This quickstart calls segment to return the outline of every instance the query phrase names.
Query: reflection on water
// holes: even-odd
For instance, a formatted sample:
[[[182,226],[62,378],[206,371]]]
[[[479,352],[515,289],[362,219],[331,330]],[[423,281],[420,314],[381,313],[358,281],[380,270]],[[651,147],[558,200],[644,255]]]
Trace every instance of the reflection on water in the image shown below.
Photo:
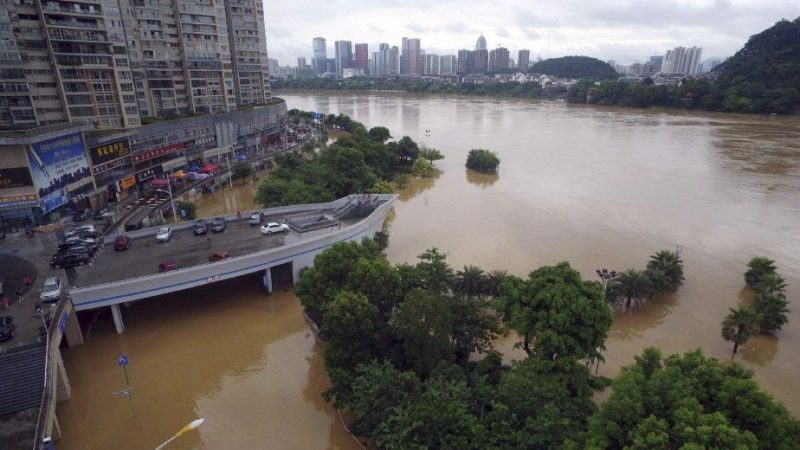
[[[197,212],[198,217],[208,217],[226,214],[234,214],[240,211],[244,211],[254,209],[258,207],[255,197],[258,184],[266,178],[267,171],[261,171],[256,173],[256,180],[251,177],[233,181],[233,188],[230,187],[230,183],[225,183],[219,186],[215,192],[205,194],[199,197],[196,202]]]
[[[732,347],[720,337],[720,324],[728,309],[737,305],[748,260],[759,254],[775,259],[788,284],[788,298],[800,298],[800,146],[800,117],[767,117],[570,105],[560,102],[381,94],[285,94],[289,106],[302,109],[349,114],[369,127],[383,124],[396,136],[408,135],[441,151],[446,158],[436,164],[443,172],[432,187],[413,182],[395,206],[397,217],[391,224],[388,257],[394,262],[411,262],[426,249],[435,246],[447,253],[452,267],[473,264],[522,276],[542,265],[567,261],[592,280],[597,268],[644,267],[650,253],[683,246],[687,281],[675,297],[653,299],[630,313],[617,313],[600,372],[611,377],[647,346],[658,346],[667,354],[701,348],[709,355],[728,359]],[[761,336],[746,343],[748,355],[736,359],[753,370],[761,385],[800,416],[800,327],[800,308],[791,308],[789,326],[774,340]],[[476,189],[469,172],[463,174],[465,155],[470,148],[488,148],[503,155],[502,176]],[[521,354],[512,348],[516,339],[512,335],[497,341],[509,359]]]
[[[491,186],[497,182],[499,178],[499,174],[497,172],[488,174],[480,172],[470,169],[465,169],[466,177],[467,181],[471,184],[478,186],[482,188],[486,188]]]
[[[58,406],[57,413],[64,434],[58,449],[152,449],[196,417],[207,419],[198,432],[185,435],[170,447],[177,449],[234,449],[253,448],[308,449],[313,448],[360,449],[342,426],[335,412],[320,395],[329,386],[321,355],[303,318],[300,304],[291,293],[280,291],[269,297],[264,296],[255,277],[216,284],[211,288],[145,300],[122,309],[127,331],[121,335],[115,334],[110,316],[98,322],[87,345],[65,351],[65,362],[72,385],[72,399]],[[124,387],[124,377],[116,362],[117,355],[128,354],[130,362],[128,368],[138,415],[133,417],[126,400],[111,394]]]
[[[411,175],[407,176],[400,176],[404,181],[400,183],[399,199],[403,201],[407,201],[432,188],[438,178],[442,175],[442,171],[437,169],[431,177],[419,177]]]

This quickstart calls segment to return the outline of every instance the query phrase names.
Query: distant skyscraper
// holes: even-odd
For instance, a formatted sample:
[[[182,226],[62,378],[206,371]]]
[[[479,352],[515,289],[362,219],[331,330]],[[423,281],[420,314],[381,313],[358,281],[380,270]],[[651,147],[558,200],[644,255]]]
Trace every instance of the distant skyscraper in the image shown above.
[[[351,41],[335,41],[336,76],[341,79],[343,74],[343,69],[348,68],[353,68],[353,62],[352,45]]]
[[[321,37],[314,38],[312,43],[313,47],[313,55],[312,64],[313,64],[315,73],[319,75],[326,72],[326,65],[327,53],[326,42],[325,38]]]
[[[388,69],[389,71],[388,76],[398,76],[400,73],[400,49],[396,46],[392,46],[389,50],[389,62]]]
[[[423,75],[440,75],[440,59],[439,55],[433,54],[426,54],[424,57]]]
[[[443,55],[440,57],[439,70],[439,74],[442,76],[452,76],[456,75],[457,63],[457,59],[455,55]]]
[[[509,50],[503,47],[499,47],[489,52],[489,62],[488,67],[490,72],[495,72],[507,69],[509,68]]]
[[[473,69],[471,73],[479,74],[483,74],[487,73],[489,69],[488,62],[488,51],[484,49],[476,50],[472,53],[474,54],[473,61]]]
[[[481,34],[477,40],[475,46],[475,50],[487,50],[487,42],[484,36]]]
[[[357,69],[361,69],[365,75],[368,73],[368,60],[369,56],[368,49],[368,44],[364,43],[358,43],[353,47],[355,48],[354,59],[354,63],[353,67]]]
[[[518,50],[517,68],[522,71],[526,71],[529,69],[530,61],[530,51],[526,49]]]
[[[418,76],[422,74],[422,62],[421,43],[419,39],[402,37],[402,50],[400,64],[400,73],[404,75],[414,76]]]
[[[373,53],[373,62],[374,70],[370,74],[371,76],[379,78],[386,78],[389,74],[389,54],[390,46],[386,43],[380,43],[378,51]]]
[[[667,50],[663,60],[661,72],[666,73],[695,74],[698,72],[698,66],[703,49],[696,47],[687,48],[681,47],[677,47],[671,50]]]
[[[297,69],[303,71],[301,70],[306,70],[307,66],[306,59],[305,57],[298,57],[297,60]]]
[[[474,52],[469,50],[459,50],[457,58],[457,65],[456,69],[457,75],[462,76],[467,75],[473,73],[474,67]]]

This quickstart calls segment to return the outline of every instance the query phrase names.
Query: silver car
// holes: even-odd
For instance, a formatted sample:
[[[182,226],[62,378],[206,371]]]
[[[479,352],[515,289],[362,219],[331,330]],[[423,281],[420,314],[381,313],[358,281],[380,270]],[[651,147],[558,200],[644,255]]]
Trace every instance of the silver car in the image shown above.
[[[40,300],[43,302],[48,302],[59,301],[62,296],[62,285],[59,277],[53,276],[47,278],[44,283],[40,291]]]
[[[162,227],[158,232],[156,235],[156,241],[159,242],[166,242],[170,240],[172,236],[172,228],[170,227]]]

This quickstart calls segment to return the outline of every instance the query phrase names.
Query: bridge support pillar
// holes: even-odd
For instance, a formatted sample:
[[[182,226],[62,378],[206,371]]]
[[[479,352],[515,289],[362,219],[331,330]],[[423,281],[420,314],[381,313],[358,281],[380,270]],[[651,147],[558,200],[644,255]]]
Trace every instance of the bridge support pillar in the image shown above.
[[[262,280],[263,286],[267,293],[268,294],[272,294],[273,292],[273,284],[272,279],[271,268],[266,268],[263,277],[262,275]]]
[[[71,384],[70,384],[60,351],[56,350],[54,353],[54,358],[56,374],[56,402],[60,403],[69,400],[71,396]]]
[[[73,308],[69,313],[64,334],[68,343],[69,347],[74,347],[79,346],[84,344],[84,338],[78,321],[76,313]]]
[[[118,334],[122,334],[124,331],[124,324],[119,306],[119,304],[115,304],[110,306],[116,329]]]
[[[55,413],[52,413],[52,421],[50,427],[50,431],[49,436],[53,442],[59,441],[62,437],[62,435],[59,422]]]

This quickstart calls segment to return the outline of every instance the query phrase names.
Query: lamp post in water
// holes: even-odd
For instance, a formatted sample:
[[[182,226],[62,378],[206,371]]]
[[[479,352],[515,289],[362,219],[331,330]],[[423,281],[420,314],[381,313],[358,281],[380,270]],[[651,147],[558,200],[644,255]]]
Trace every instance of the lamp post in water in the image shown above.
[[[608,281],[613,278],[617,276],[617,272],[613,270],[609,271],[604,268],[602,269],[597,269],[596,272],[602,280],[603,292],[605,297]]]
[[[186,425],[173,436],[154,449],[155,450],[160,450],[164,448],[177,438],[191,430],[198,428],[204,422],[204,418],[199,418]]]

